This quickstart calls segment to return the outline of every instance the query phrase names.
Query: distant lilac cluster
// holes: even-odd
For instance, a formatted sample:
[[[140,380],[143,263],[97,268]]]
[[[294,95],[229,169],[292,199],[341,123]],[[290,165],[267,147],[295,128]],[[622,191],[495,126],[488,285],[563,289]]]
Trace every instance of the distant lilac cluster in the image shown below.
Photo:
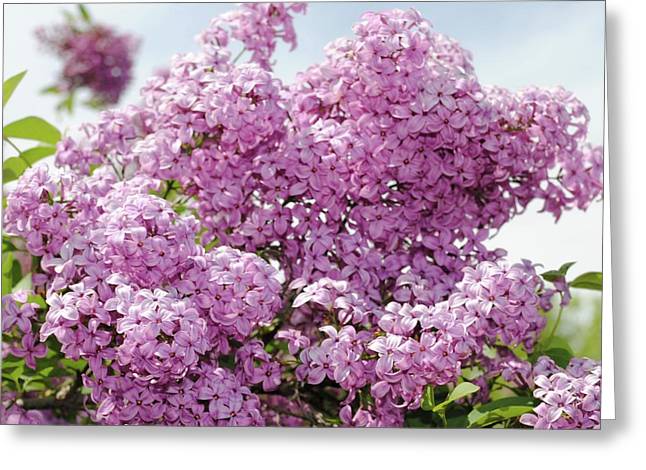
[[[51,50],[64,61],[60,78],[56,86],[59,92],[69,93],[81,88],[89,89],[95,102],[108,106],[117,103],[131,80],[134,55],[138,47],[138,40],[129,35],[116,33],[111,27],[97,24],[80,25],[67,23],[48,28],[41,27],[36,31],[36,35],[41,44]]]
[[[533,393],[541,402],[532,413],[524,414],[521,418],[521,422],[536,429],[598,429],[600,425],[601,366],[598,362],[588,359],[573,358],[564,370],[555,365],[550,370],[542,371],[533,379],[536,387]]]
[[[167,73],[151,78],[142,90],[142,104],[101,113],[98,124],[86,124],[58,144],[55,171],[39,167],[26,171],[8,197],[4,230],[25,240],[27,251],[41,258],[34,286],[47,294],[48,311],[40,329],[40,341],[55,336],[65,357],[89,361],[82,378],[91,395],[88,410],[94,422],[112,424],[229,425],[286,425],[403,426],[408,413],[419,410],[427,386],[452,388],[467,368],[483,372],[472,380],[481,387],[473,403],[487,401],[489,379],[500,376],[521,390],[534,388],[532,364],[515,356],[514,347],[532,352],[547,322],[540,312],[551,308],[555,293],[567,304],[570,293],[563,277],[547,289],[532,263],[506,264],[504,250],[484,247],[489,236],[537,199],[557,218],[568,208],[584,209],[602,193],[602,150],[585,143],[588,115],[584,105],[563,89],[510,91],[478,84],[470,55],[453,40],[437,33],[415,10],[366,13],[354,29],[355,37],[329,44],[324,62],[301,73],[289,87],[272,75],[269,62],[277,37],[295,45],[291,14],[302,11],[302,4],[254,4],[215,19],[200,37],[201,52],[175,56]],[[237,65],[226,47],[232,39],[241,41],[253,59]],[[19,326],[30,309],[14,305],[9,321]],[[29,343],[22,347],[32,355],[38,345]]]

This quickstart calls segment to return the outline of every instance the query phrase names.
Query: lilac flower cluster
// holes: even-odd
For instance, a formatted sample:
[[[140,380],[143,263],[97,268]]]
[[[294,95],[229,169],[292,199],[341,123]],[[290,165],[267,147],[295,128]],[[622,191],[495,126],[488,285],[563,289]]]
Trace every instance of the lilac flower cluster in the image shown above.
[[[533,393],[541,402],[532,412],[521,416],[521,422],[536,429],[598,429],[600,425],[600,415],[601,367],[598,362],[588,359],[573,358],[565,370],[555,366],[537,375],[534,379],[536,387]]]
[[[277,46],[276,40],[281,39],[293,49],[297,46],[297,40],[293,24],[293,14],[304,13],[306,9],[306,3],[242,3],[239,9],[220,15],[212,20],[208,29],[198,36],[198,40],[207,47],[212,44],[225,48],[232,39],[242,42],[244,52],[251,52],[251,60],[267,70],[272,68],[270,60]]]
[[[69,22],[48,28],[41,27],[36,32],[37,38],[41,44],[65,61],[56,88],[58,92],[70,93],[80,88],[87,88],[92,94],[93,100],[100,105],[117,103],[131,80],[134,55],[138,47],[138,40],[129,35],[116,33],[111,27],[98,24],[77,24]]]
[[[270,61],[278,37],[295,46],[291,14],[303,11],[303,4],[253,4],[217,18],[200,37],[201,52],[175,56],[168,71],[147,81],[139,105],[103,112],[97,124],[87,124],[58,143],[55,171],[40,167],[26,171],[8,197],[4,231],[25,240],[25,247],[40,262],[32,280],[49,305],[37,338],[26,325],[33,312],[22,297],[9,300],[7,327],[24,332],[21,357],[39,358],[39,341],[55,338],[64,357],[89,363],[81,378],[89,393],[87,411],[94,422],[109,424],[232,425],[286,425],[403,426],[409,413],[419,412],[428,387],[450,391],[467,369],[481,371],[472,381],[481,387],[470,403],[487,402],[491,379],[500,377],[519,389],[553,390],[546,383],[559,373],[544,359],[533,365],[514,354],[515,347],[532,353],[546,322],[541,312],[549,310],[556,292],[566,304],[570,296],[564,277],[547,288],[531,263],[506,264],[504,250],[484,247],[489,236],[537,199],[557,218],[570,208],[586,209],[602,192],[602,151],[585,143],[588,115],[584,105],[566,91],[530,89],[515,93],[478,84],[470,54],[455,41],[438,33],[415,10],[365,14],[354,28],[355,38],[334,41],[326,49],[326,60],[300,74],[294,84],[287,87],[271,74]],[[567,384],[557,377],[553,389],[567,394],[567,412],[558,401],[559,422],[587,426],[599,408],[575,381],[589,373],[571,367]],[[237,64],[226,47],[236,39],[252,54],[250,63]]]
[[[462,372],[462,366],[478,360],[491,372],[496,368],[482,355],[484,346],[492,348],[500,344],[510,347],[521,345],[530,352],[547,320],[538,312],[539,294],[543,289],[543,283],[529,263],[507,266],[502,263],[482,262],[475,268],[465,268],[463,279],[455,285],[456,290],[447,300],[434,304],[426,304],[418,299],[414,304],[391,302],[384,307],[369,307],[356,301],[356,294],[349,292],[347,282],[324,279],[304,288],[292,304],[299,314],[292,316],[292,321],[305,317],[312,324],[333,323],[344,325],[337,329],[331,325],[319,327],[325,338],[314,344],[296,330],[284,331],[279,337],[288,341],[291,355],[300,350],[299,358],[301,363],[296,370],[297,378],[311,384],[318,384],[326,380],[334,382],[349,393],[342,405],[349,405],[365,385],[370,385],[370,393],[375,400],[374,409],[362,409],[360,416],[371,417],[367,422],[363,417],[357,423],[384,425],[373,413],[384,406],[392,410],[399,410],[399,420],[403,419],[402,409],[418,410],[425,386],[455,383]]]
[[[41,254],[41,283],[47,290],[48,310],[40,331],[40,341],[55,336],[65,357],[76,360],[83,358],[91,362],[84,378],[92,399],[98,405],[94,420],[105,423],[138,423],[195,424],[196,415],[200,424],[258,424],[263,423],[258,398],[245,386],[262,382],[265,389],[275,388],[281,381],[276,363],[266,358],[267,365],[256,371],[253,365],[259,352],[251,350],[252,359],[243,356],[243,347],[236,352],[237,367],[250,374],[234,374],[218,367],[218,358],[231,352],[230,341],[245,341],[254,329],[269,323],[281,306],[281,287],[276,270],[257,256],[225,247],[206,252],[195,241],[198,224],[192,216],[179,216],[167,201],[148,192],[159,185],[150,179],[138,177],[119,183],[105,172],[73,180],[49,175],[45,166],[28,170],[10,197],[5,220],[7,230],[16,233],[29,230],[44,242],[34,247],[26,245],[34,255]],[[4,329],[19,328],[24,332],[21,345],[13,345],[9,350],[14,356],[24,357],[28,367],[35,367],[35,359],[44,356],[46,348],[31,331],[30,318],[34,316],[34,307],[22,293],[4,298]],[[49,208],[60,206],[66,217],[59,220],[54,230],[51,226],[34,226],[33,221],[52,220],[39,217]],[[75,196],[80,189],[88,190],[87,197],[95,200],[91,208],[82,207],[84,198]],[[177,413],[177,393],[182,394],[181,406],[190,408],[191,418]],[[208,398],[217,381],[225,377],[228,385]],[[20,207],[33,209],[30,216],[17,207],[22,200],[29,203]],[[263,352],[262,341],[250,343]],[[57,234],[57,243],[52,245],[50,234]]]

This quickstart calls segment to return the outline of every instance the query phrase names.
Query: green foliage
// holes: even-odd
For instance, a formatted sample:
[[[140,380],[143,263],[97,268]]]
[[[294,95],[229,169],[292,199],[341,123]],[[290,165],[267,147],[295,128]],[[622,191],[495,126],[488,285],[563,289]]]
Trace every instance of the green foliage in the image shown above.
[[[9,237],[3,235],[2,238],[2,253],[5,253],[11,251],[17,251],[17,247],[14,244]]]
[[[12,292],[16,292],[22,290],[31,290],[32,288],[32,273],[28,273],[18,281],[12,289]]]
[[[60,140],[61,135],[58,129],[43,119],[35,116],[29,116],[7,124],[3,129],[3,139],[16,138],[32,140],[48,144],[54,145]]]
[[[561,278],[564,278],[569,270],[576,262],[567,262],[562,265],[558,270],[551,270],[541,274],[544,279],[550,282],[554,282]]]
[[[15,258],[13,252],[3,252],[2,257],[2,294],[3,296],[11,293],[13,286],[16,286],[22,278],[22,272],[20,264]]]
[[[19,154],[20,158],[32,166],[34,164],[43,158],[52,155],[56,152],[56,146],[45,145],[47,146],[37,146],[24,151]]]
[[[571,358],[573,357],[571,350],[564,348],[550,348],[543,351],[539,351],[536,356],[532,356],[534,361],[540,356],[547,356],[554,360],[556,364],[563,368],[567,367]]]
[[[82,4],[78,4],[78,7],[80,15],[83,20],[88,23],[91,23],[91,17],[88,10],[86,6]]]
[[[570,287],[601,291],[603,286],[603,277],[601,272],[588,272],[579,276],[569,283]]]
[[[427,385],[424,390],[424,392],[421,404],[421,409],[427,411],[431,411],[435,407],[434,388],[432,385]]]
[[[433,407],[433,411],[436,412],[440,411],[444,409],[450,404],[460,399],[470,395],[478,391],[480,387],[476,385],[469,382],[462,382],[455,387],[449,394],[447,398],[442,402],[438,404]]]
[[[7,183],[18,179],[26,169],[42,159],[55,153],[55,146],[61,137],[59,130],[51,124],[43,119],[35,116],[29,116],[7,124],[3,129],[3,140],[10,144],[19,154],[3,161],[3,182]],[[26,71],[7,79],[3,85],[3,108],[26,73]],[[35,141],[42,144],[22,151],[10,140],[12,138],[24,139]]]
[[[493,401],[473,409],[468,415],[468,427],[485,427],[497,423],[518,417],[527,412],[531,412],[537,403],[533,398],[525,396],[512,396]]]
[[[19,73],[9,78],[3,82],[3,109],[11,97],[13,93],[24,77],[27,72],[26,70]]]
[[[3,162],[3,183],[7,183],[11,181],[17,180],[28,167],[28,164],[24,160],[19,157],[11,157]]]

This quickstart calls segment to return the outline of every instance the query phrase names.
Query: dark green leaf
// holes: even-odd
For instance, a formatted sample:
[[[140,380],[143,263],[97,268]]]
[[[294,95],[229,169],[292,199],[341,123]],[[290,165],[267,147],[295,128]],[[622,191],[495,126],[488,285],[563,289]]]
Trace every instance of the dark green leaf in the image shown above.
[[[571,352],[566,349],[562,348],[552,348],[541,352],[541,355],[546,355],[553,359],[559,367],[565,368],[569,364],[570,360],[573,356]]]
[[[466,428],[469,424],[467,415],[463,413],[458,415],[450,417],[447,417],[446,422],[446,428]]]
[[[559,273],[560,272],[564,275],[566,275],[569,270],[576,262],[566,262],[568,263],[564,263],[559,269]]]
[[[8,237],[4,236],[2,238],[2,251],[3,253],[11,251],[17,251],[17,248],[14,244]]]
[[[54,145],[60,140],[61,135],[58,129],[43,119],[35,116],[30,116],[25,118],[15,121],[6,125],[3,129],[3,138],[17,138],[33,140]]]
[[[27,163],[19,157],[11,157],[3,162],[3,183],[7,183],[11,181],[17,180],[28,167]]]
[[[488,426],[495,423],[520,416],[525,413],[531,412],[536,405],[535,399],[528,397],[514,396],[516,397],[506,397],[486,404],[472,410],[468,416],[469,427],[481,427]]]
[[[601,291],[603,286],[603,277],[601,272],[588,272],[579,276],[569,283],[570,287],[577,288],[596,290]]]
[[[3,82],[3,108],[11,97],[13,93],[27,72],[26,70],[19,73],[9,78]]]
[[[545,279],[550,282],[554,282],[561,278],[565,277],[570,268],[576,263],[574,262],[567,262],[562,265],[558,270],[551,270],[546,272],[540,275]]]

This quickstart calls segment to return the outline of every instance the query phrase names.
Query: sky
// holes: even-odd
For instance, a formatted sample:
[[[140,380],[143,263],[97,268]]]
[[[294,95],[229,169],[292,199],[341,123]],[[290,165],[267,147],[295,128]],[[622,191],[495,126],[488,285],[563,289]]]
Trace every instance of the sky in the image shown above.
[[[323,46],[339,37],[352,35],[352,27],[365,11],[377,11],[395,8],[416,8],[432,23],[435,29],[456,39],[473,54],[476,73],[482,84],[502,86],[514,90],[529,86],[550,87],[560,85],[571,91],[587,105],[591,116],[589,139],[594,144],[602,144],[604,107],[604,37],[605,7],[602,1],[505,2],[325,2],[309,4],[307,14],[297,16],[294,22],[298,38],[298,47],[293,52],[281,44],[275,55],[275,74],[285,82],[292,82],[297,72],[324,59]],[[138,90],[148,77],[168,64],[172,54],[199,50],[193,37],[207,26],[211,18],[236,6],[229,4],[197,3],[131,4],[89,4],[90,13],[94,19],[141,38],[132,82],[120,105],[138,102]],[[98,118],[96,111],[78,108],[72,116],[60,115],[55,112],[56,97],[39,95],[39,91],[53,83],[59,62],[38,47],[33,34],[36,27],[62,21],[64,10],[74,11],[75,5],[37,4],[4,4],[4,79],[26,69],[28,73],[4,111],[4,123],[32,114],[45,118],[63,130]],[[510,222],[488,243],[489,247],[505,247],[511,262],[526,258],[552,269],[568,261],[578,261],[570,271],[574,275],[588,271],[601,271],[602,203],[597,201],[586,212],[571,211],[564,214],[556,225],[552,216],[539,213],[540,204],[531,205],[527,211]],[[3,149],[5,158],[12,156],[8,149]]]

